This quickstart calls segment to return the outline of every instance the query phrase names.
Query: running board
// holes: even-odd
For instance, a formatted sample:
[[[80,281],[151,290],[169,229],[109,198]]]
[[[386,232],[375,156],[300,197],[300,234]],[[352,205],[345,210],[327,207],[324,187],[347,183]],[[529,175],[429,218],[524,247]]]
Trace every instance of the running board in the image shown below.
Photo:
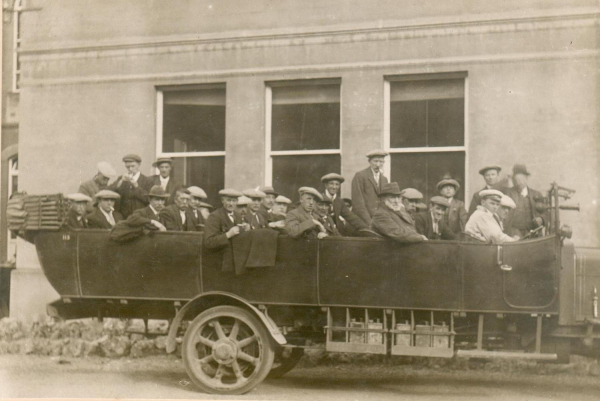
[[[459,357],[493,359],[491,358],[508,359],[516,359],[533,360],[550,361],[557,360],[558,358],[557,354],[551,353],[531,353],[519,352],[497,351],[473,350],[458,350],[455,354]]]

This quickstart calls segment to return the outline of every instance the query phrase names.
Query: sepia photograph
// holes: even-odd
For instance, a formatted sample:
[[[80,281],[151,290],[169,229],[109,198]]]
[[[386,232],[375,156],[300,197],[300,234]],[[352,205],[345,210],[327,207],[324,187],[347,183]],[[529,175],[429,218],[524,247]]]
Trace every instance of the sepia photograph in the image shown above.
[[[0,399],[41,399],[432,400],[600,400],[600,0],[429,0],[2,0],[2,61],[0,199]]]

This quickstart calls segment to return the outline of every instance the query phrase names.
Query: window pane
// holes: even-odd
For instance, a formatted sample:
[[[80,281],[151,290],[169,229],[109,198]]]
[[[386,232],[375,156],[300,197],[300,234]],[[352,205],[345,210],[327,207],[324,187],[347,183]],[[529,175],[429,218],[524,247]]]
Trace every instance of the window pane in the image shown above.
[[[401,102],[391,102],[390,107],[390,145],[392,148],[415,147],[426,147],[426,101],[403,101]]]
[[[219,156],[213,157],[202,157],[174,158],[173,169],[173,176],[178,182],[183,183],[186,187],[193,186],[198,186],[205,190],[208,196],[207,202],[217,208],[221,205],[217,192],[224,188],[225,164],[225,157]]]
[[[163,110],[163,152],[188,152],[211,151],[225,151],[225,89],[219,89],[184,91],[165,91],[163,97],[164,101]]]
[[[438,195],[436,187],[437,183],[446,177],[450,177],[456,180],[460,183],[461,187],[455,196],[459,199],[464,200],[464,175],[465,156],[464,152],[447,152],[437,153],[397,153],[391,155],[391,182],[396,181],[401,189],[409,187],[414,188],[423,193],[426,204],[432,196]]]
[[[273,187],[283,195],[295,201],[299,200],[298,189],[303,186],[313,187],[321,192],[323,188],[320,180],[323,175],[330,173],[341,173],[341,159],[340,155],[300,155],[296,156],[273,156]]]
[[[339,101],[340,85],[313,85],[282,87],[272,87],[272,121],[271,134],[272,140],[271,149],[276,151],[285,150],[339,149],[340,143],[340,105]]]
[[[428,101],[428,134],[427,138],[428,146],[432,147],[449,146],[464,146],[464,99],[443,99],[441,100],[434,100]]]

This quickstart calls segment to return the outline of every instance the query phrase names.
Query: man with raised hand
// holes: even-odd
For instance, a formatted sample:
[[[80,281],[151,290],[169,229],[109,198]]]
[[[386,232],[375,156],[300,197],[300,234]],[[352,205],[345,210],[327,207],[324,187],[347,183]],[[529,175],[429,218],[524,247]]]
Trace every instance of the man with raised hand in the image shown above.
[[[116,202],[120,197],[118,193],[108,190],[101,190],[96,195],[96,202],[97,206],[93,212],[87,215],[88,224],[88,228],[112,229],[119,221],[123,220],[123,216],[118,212],[113,209]]]
[[[241,233],[242,220],[235,213],[239,197],[243,194],[234,189],[227,188],[219,191],[220,198],[223,206],[210,214],[205,223],[204,232],[204,245],[209,249],[215,249],[222,248],[228,245],[230,238]]]
[[[286,215],[285,228],[290,237],[295,237],[316,238],[321,239],[327,236],[325,228],[314,213],[314,209],[316,205],[316,201],[322,199],[322,195],[315,189],[310,187],[302,187],[299,189],[300,199],[300,205],[295,209],[291,211]]]
[[[123,161],[128,172],[117,179],[108,189],[118,193],[121,197],[119,206],[117,208],[125,219],[136,210],[144,208],[148,205],[148,193],[153,184],[153,180],[140,172],[141,157],[135,154],[129,154],[123,157]]]

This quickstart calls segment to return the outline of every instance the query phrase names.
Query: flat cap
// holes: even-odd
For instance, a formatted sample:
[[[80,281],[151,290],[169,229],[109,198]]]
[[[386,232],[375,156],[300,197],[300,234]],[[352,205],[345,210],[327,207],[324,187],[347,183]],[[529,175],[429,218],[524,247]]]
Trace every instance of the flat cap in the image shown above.
[[[504,194],[500,191],[493,189],[485,189],[479,192],[480,199],[481,198],[492,197],[498,201],[500,201],[503,195]]]
[[[425,211],[429,208],[428,207],[426,204],[422,203],[418,203],[416,206],[417,210],[420,211]]]
[[[406,188],[402,190],[400,194],[403,198],[413,200],[419,200],[423,199],[423,194],[417,190],[413,188]]]
[[[367,159],[368,158],[377,157],[383,157],[388,156],[389,153],[381,149],[374,149],[376,150],[372,150],[366,154]]]
[[[332,204],[333,202],[331,198],[325,197],[320,198],[322,199],[317,200],[317,203],[321,203]]]
[[[104,189],[95,194],[95,198],[98,199],[120,199],[121,196],[117,193],[113,191]]]
[[[171,196],[159,185],[156,185],[152,186],[148,194],[149,197],[164,198],[168,198]]]
[[[343,201],[349,203],[351,206],[352,204],[352,200],[349,198],[342,198]]]
[[[220,192],[217,193],[221,196],[236,197],[238,198],[242,196],[242,193],[234,189],[228,188],[218,191]]]
[[[507,207],[513,209],[517,208],[516,207],[516,205],[512,198],[506,195],[503,195],[500,201],[500,206]]]
[[[457,180],[451,179],[444,179],[437,184],[437,189],[438,191],[445,186],[449,185],[454,186],[456,191],[457,191],[460,189],[460,185]]]
[[[450,207],[450,203],[444,197],[440,196],[435,196],[430,199],[430,203],[436,204],[444,207],[448,208]]]
[[[274,190],[274,188],[270,186],[265,186],[259,188],[260,191],[268,195],[272,195],[276,196],[280,195]]]
[[[237,206],[245,206],[251,203],[253,201],[248,197],[243,195],[239,197],[238,200]]]
[[[173,161],[171,158],[165,157],[161,157],[163,158],[158,158],[152,165],[153,167],[157,167],[161,165],[160,164],[164,163],[168,163],[172,165]]]
[[[207,199],[208,197],[206,193],[202,188],[196,186],[192,186],[187,188],[190,194],[191,195],[197,198],[203,199]]]
[[[298,191],[300,195],[307,194],[309,194],[315,197],[315,199],[320,200],[324,199],[323,198],[321,194],[315,188],[309,187],[300,187]]]
[[[103,161],[102,161],[97,164],[97,169],[99,173],[105,177],[110,178],[115,177],[117,174],[113,167],[107,162]]]
[[[344,177],[339,174],[335,173],[329,173],[321,178],[321,182],[325,183],[334,180],[336,180],[342,183],[345,181]]]
[[[200,207],[206,208],[209,209],[213,209],[215,208],[211,205],[205,202],[200,202]]]
[[[249,198],[262,198],[266,197],[266,193],[263,192],[257,189],[253,189],[251,188],[249,189],[243,190],[242,193],[245,196]]]
[[[129,162],[133,161],[139,163],[141,163],[142,160],[140,156],[136,154],[128,154],[124,156],[122,160],[124,162]]]
[[[275,202],[278,203],[291,204],[292,202],[291,200],[284,196],[280,195],[276,197]]]
[[[388,195],[401,195],[401,192],[397,183],[395,182],[391,182],[393,183],[387,183],[382,185],[380,191],[379,196]]]
[[[78,193],[74,193],[66,196],[67,199],[73,202],[91,202],[92,200],[90,197],[84,194]]]
[[[499,174],[500,170],[501,172],[501,167],[497,165],[488,165],[490,166],[486,166],[480,169],[479,172],[480,175],[484,175],[486,171],[493,169],[497,170]]]

